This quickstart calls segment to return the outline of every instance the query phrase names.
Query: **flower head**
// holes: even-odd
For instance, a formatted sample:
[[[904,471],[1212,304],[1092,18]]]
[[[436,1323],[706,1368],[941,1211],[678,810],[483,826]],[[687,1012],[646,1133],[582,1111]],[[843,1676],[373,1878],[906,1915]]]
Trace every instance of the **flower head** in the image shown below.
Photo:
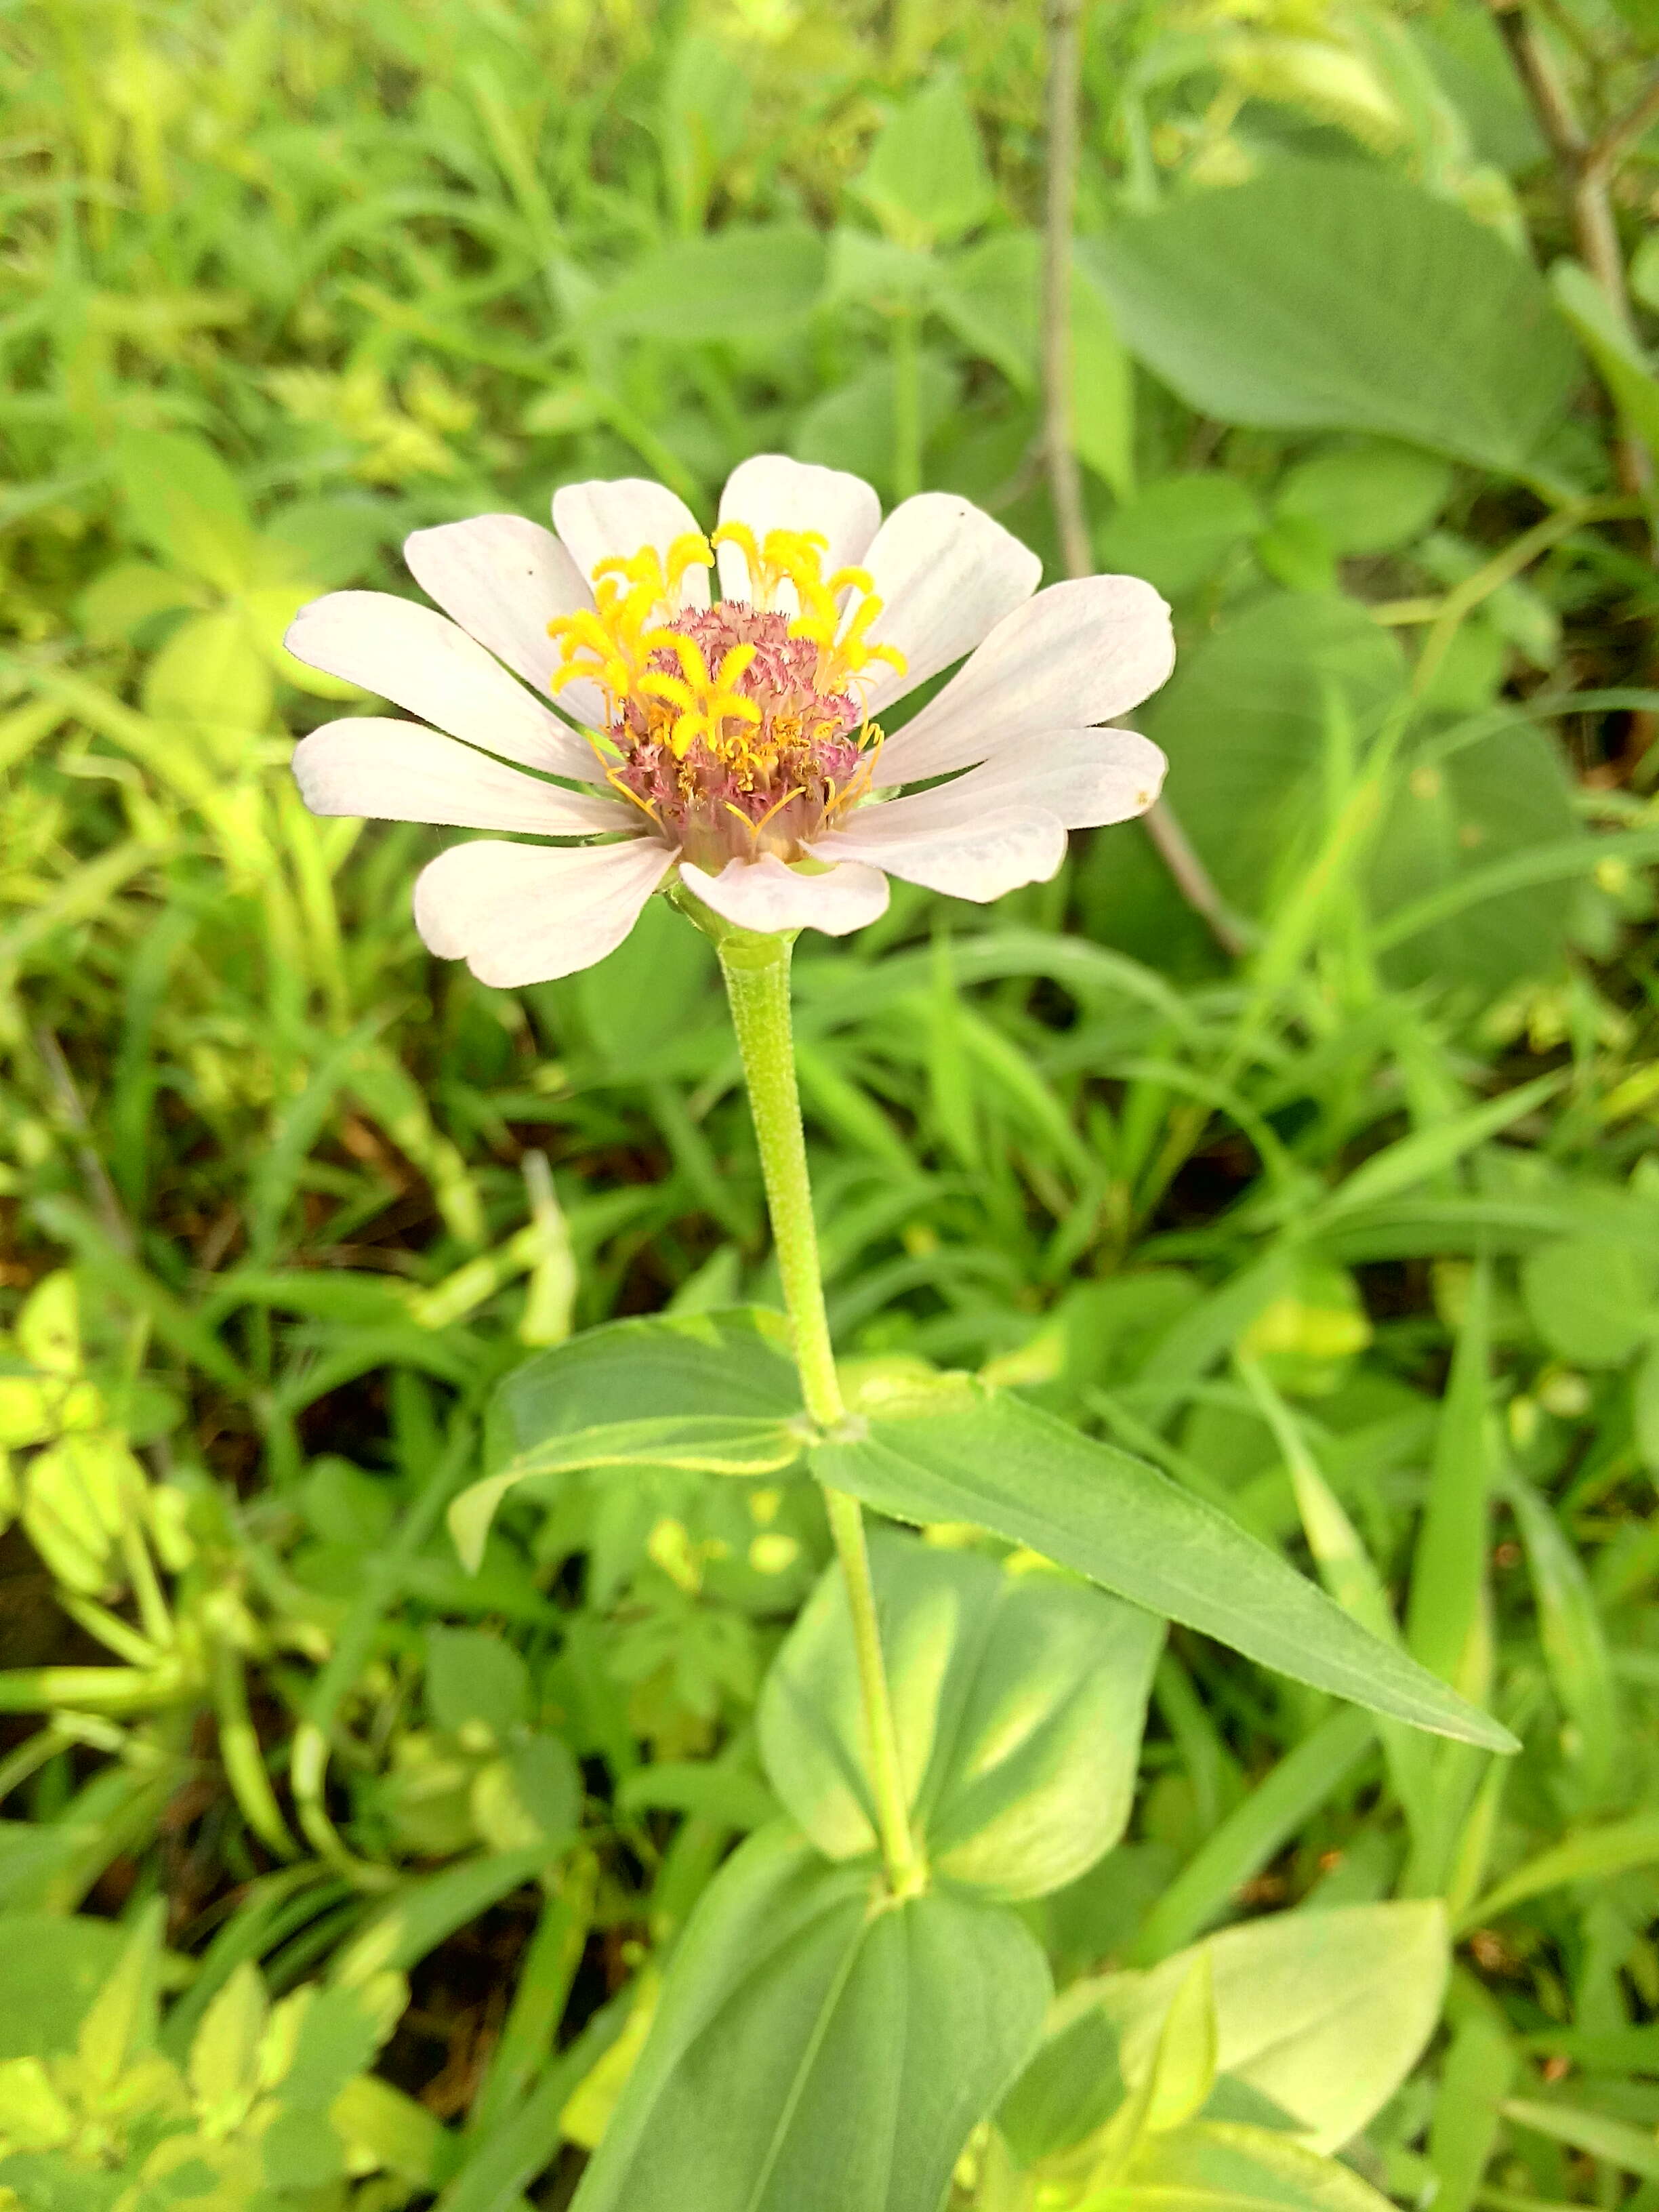
[[[499,830],[561,843],[465,843],[428,864],[416,884],[416,919],[428,945],[497,985],[521,984],[573,972],[611,951],[670,875],[726,922],[750,929],[852,931],[885,909],[890,875],[981,902],[1055,872],[1070,830],[1130,818],[1155,799],[1165,763],[1157,748],[1133,732],[1096,726],[1135,705],[1165,680],[1174,660],[1168,610],[1151,586],[1130,577],[1094,577],[1036,591],[1040,562],[1000,525],[955,495],[922,493],[882,520],[874,492],[854,476],[767,455],[733,472],[709,537],[673,493],[640,480],[579,484],[555,495],[555,535],[518,516],[492,515],[415,532],[404,549],[413,576],[444,613],[385,593],[337,592],[302,610],[286,641],[298,658],[426,717],[424,724],[353,716],[303,738],[294,758],[301,793],[313,811]],[[956,676],[902,727],[884,738],[878,715],[958,660]]]

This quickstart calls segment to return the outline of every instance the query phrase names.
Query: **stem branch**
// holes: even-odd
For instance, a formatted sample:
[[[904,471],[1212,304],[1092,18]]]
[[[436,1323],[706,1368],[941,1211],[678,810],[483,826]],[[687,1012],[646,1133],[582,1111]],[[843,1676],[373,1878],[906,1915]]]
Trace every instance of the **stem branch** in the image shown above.
[[[790,939],[736,931],[721,941],[720,954],[751,1105],[783,1292],[807,1413],[821,1427],[832,1427],[845,1417],[827,1319],[794,1063],[790,1013]],[[916,1893],[925,1884],[925,1871],[911,1830],[860,1506],[854,1498],[825,1487],[827,1510],[848,1595],[860,1678],[868,1754],[882,1851],[890,1889],[898,1898]]]

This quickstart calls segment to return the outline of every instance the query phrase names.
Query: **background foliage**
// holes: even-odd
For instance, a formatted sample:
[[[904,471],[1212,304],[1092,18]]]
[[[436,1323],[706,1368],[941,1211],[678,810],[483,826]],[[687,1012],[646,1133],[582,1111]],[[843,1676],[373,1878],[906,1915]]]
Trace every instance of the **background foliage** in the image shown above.
[[[504,1510],[469,1576],[442,1515],[492,1451],[491,1389],[527,1352],[609,1316],[775,1302],[736,1057],[703,943],[663,908],[592,975],[504,994],[424,957],[406,894],[429,833],[307,817],[284,763],[341,691],[281,651],[288,617],[322,588],[400,582],[404,534],[596,474],[659,475],[708,517],[725,471],[769,447],[980,500],[1060,568],[1038,445],[1043,25],[1033,0],[844,4],[74,0],[6,11],[0,597],[0,1184],[5,1212],[0,1656],[0,2179],[26,2205],[562,2203],[640,2035],[664,1953],[731,1844],[775,1809],[762,1680],[828,1548],[805,1486],[687,1470],[549,1477]],[[1135,829],[1079,841],[1060,878],[981,913],[904,891],[875,929],[798,961],[803,1066],[835,1323],[849,1356],[975,1366],[1151,1459],[1273,1542],[1525,1736],[1513,1763],[1452,1747],[1425,1777],[1371,1721],[1178,1631],[1158,1666],[1128,1840],[1029,1914],[1062,1981],[1165,1960],[1212,1926],[1257,1915],[1444,1898],[1460,1936],[1443,2029],[1347,2156],[1376,2183],[1442,2211],[1659,2200],[1659,1734],[1656,1734],[1659,1307],[1650,542],[1658,170],[1648,0],[1576,0],[1498,21],[1474,1],[1155,0],[1088,11],[1073,308],[1075,433],[1097,562],[1147,574],[1176,604],[1183,658],[1143,724],[1173,757],[1170,796],[1247,950],[1228,958]]]

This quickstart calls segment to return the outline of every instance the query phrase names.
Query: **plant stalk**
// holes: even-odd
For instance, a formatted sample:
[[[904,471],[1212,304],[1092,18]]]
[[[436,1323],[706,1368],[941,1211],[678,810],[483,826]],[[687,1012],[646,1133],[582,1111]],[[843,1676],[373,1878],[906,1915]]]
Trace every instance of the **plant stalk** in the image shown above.
[[[1095,567],[1074,438],[1071,297],[1077,176],[1083,0],[1048,0],[1045,13],[1048,56],[1042,370],[1044,401],[1042,444],[1050,495],[1066,571],[1073,579],[1094,574]],[[1221,950],[1235,959],[1243,955],[1247,943],[1200,858],[1167,801],[1159,799],[1143,817],[1145,828],[1182,896],[1205,923]]]
[[[793,1048],[790,997],[791,941],[784,937],[733,932],[720,944],[720,955],[750,1101],[778,1264],[806,1411],[816,1425],[830,1428],[845,1418],[825,1308]],[[890,1887],[900,1898],[917,1893],[927,1878],[911,1829],[860,1505],[855,1498],[825,1486],[828,1516],[847,1590],[859,1670],[867,1750],[883,1856]]]

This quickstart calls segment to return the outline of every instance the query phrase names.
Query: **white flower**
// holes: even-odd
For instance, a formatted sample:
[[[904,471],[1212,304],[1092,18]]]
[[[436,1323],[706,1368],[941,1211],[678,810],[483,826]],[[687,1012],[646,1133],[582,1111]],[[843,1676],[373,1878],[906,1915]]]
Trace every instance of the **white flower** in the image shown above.
[[[294,771],[312,810],[596,842],[465,842],[428,864],[415,887],[415,919],[428,945],[495,985],[519,985],[573,973],[613,950],[671,872],[716,915],[750,930],[850,932],[884,912],[890,874],[981,902],[1056,872],[1071,830],[1129,819],[1153,803],[1165,765],[1159,750],[1133,732],[1099,728],[1158,688],[1174,662],[1168,609],[1150,585],[1100,575],[1036,591],[1038,558],[965,499],[924,492],[882,519],[875,493],[852,475],[769,455],[742,464],[726,484],[712,541],[676,495],[648,481],[596,482],[562,489],[552,501],[556,536],[520,516],[489,515],[415,532],[404,548],[410,572],[443,614],[388,594],[339,592],[304,608],[286,638],[299,659],[424,717],[424,724],[364,716],[333,721],[301,741]],[[966,655],[963,667],[903,728],[885,740],[873,716]]]

